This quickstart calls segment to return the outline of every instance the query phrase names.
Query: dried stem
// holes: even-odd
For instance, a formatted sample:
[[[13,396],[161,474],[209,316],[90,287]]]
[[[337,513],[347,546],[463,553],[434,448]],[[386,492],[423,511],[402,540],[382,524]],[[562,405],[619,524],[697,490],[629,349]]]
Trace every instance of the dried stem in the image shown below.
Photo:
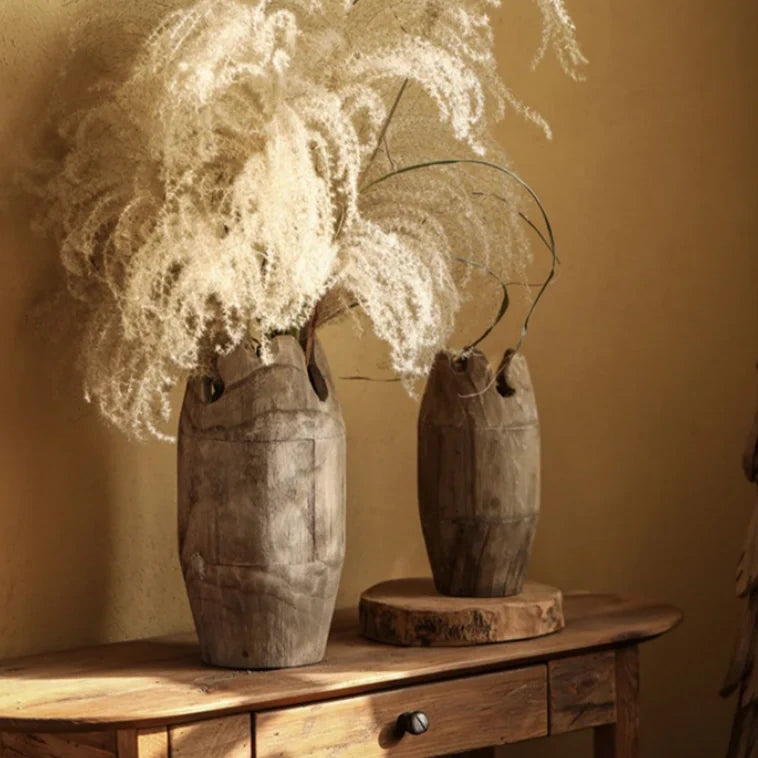
[[[406,77],[403,82],[379,133],[376,146],[363,172],[364,176],[368,171],[385,141],[387,132],[402,97],[409,82]]]
[[[495,319],[479,338],[463,349],[461,353],[461,357],[466,357],[490,334],[503,318],[509,306],[509,297],[506,284],[501,278],[482,263],[459,257],[456,260],[484,270],[490,276],[496,280],[501,285],[503,292],[503,299]]]
[[[497,171],[507,176],[519,184],[532,198],[539,208],[545,225],[547,236],[543,234],[535,224],[523,213],[519,214],[533,230],[535,230],[552,255],[551,270],[541,286],[526,315],[519,339],[514,349],[514,353],[520,350],[528,330],[529,324],[536,307],[550,283],[555,277],[557,270],[558,260],[553,230],[547,213],[536,191],[516,173],[502,166],[481,159],[443,159],[414,164],[395,170],[373,181],[361,189],[361,193],[367,191],[379,184],[406,173],[428,168],[458,165],[477,165]]]

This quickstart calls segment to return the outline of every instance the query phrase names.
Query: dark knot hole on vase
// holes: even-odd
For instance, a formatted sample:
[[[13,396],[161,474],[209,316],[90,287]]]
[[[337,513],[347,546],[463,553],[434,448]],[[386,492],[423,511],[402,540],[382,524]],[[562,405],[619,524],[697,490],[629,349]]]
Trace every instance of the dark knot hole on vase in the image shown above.
[[[468,366],[469,359],[467,353],[462,353],[459,355],[457,355],[451,358],[450,364],[454,372],[459,373],[463,373],[467,370]]]
[[[516,352],[512,349],[508,349],[498,368],[495,378],[495,388],[502,398],[509,398],[516,394],[516,389],[509,382],[507,376],[511,361]],[[469,362],[469,356],[465,352],[452,358],[450,362],[452,370],[457,373],[464,373],[468,370]],[[491,387],[491,381],[487,388]]]
[[[496,386],[497,392],[504,398],[509,398],[516,394],[516,390],[508,382],[505,373],[501,373],[497,375]]]
[[[516,394],[516,389],[508,382],[508,372],[513,358],[516,354],[515,349],[509,348],[505,353],[503,358],[497,370],[496,379],[496,388],[501,397],[505,398],[509,398]]]
[[[220,399],[223,394],[225,389],[225,385],[223,381],[220,377],[207,377],[207,376],[202,379],[201,387],[202,399],[205,404],[211,404]]]
[[[329,396],[329,390],[327,382],[316,362],[315,358],[312,354],[307,369],[308,377],[315,393],[321,402],[325,402]]]

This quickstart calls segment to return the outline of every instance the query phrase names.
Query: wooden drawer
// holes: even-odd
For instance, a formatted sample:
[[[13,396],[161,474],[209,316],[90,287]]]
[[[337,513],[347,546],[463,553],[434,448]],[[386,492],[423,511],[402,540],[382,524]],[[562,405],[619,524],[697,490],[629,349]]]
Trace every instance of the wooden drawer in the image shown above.
[[[550,661],[548,669],[550,700],[550,734],[560,734],[616,722],[615,666],[616,656],[614,650]]]
[[[391,756],[425,757],[469,750],[547,735],[547,666],[538,665],[526,668],[403,688],[397,690],[298,707],[260,712],[254,716],[255,758],[290,758],[307,755],[316,758]],[[429,728],[424,734],[398,737],[395,726],[399,715],[410,711],[422,711],[428,716]]]

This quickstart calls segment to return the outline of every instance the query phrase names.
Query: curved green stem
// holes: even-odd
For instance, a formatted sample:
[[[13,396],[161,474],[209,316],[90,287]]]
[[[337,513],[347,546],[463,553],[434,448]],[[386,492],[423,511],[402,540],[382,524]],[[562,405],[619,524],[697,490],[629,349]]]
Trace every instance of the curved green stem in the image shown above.
[[[535,190],[515,172],[501,166],[482,159],[443,159],[418,163],[395,170],[376,179],[365,186],[360,191],[365,192],[378,185],[393,178],[410,172],[428,168],[457,165],[478,165],[500,172],[518,183],[532,198],[537,205],[543,218],[547,235],[546,237],[522,212],[520,215],[538,235],[552,254],[552,262],[550,271],[534,299],[527,313],[515,351],[519,351],[526,336],[531,318],[545,291],[556,275],[558,260],[552,227],[547,213]]]
[[[506,284],[501,278],[482,263],[457,256],[456,260],[484,270],[487,274],[493,278],[501,285],[503,292],[503,299],[498,312],[494,320],[481,336],[468,346],[463,348],[462,355],[467,356],[492,332],[502,319],[509,306],[510,302]]]

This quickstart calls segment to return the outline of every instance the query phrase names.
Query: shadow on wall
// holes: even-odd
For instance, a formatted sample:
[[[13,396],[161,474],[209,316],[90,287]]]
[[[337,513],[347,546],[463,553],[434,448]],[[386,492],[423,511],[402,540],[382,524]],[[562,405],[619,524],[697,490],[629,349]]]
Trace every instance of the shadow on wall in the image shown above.
[[[2,281],[7,294],[1,301],[2,319],[0,338],[6,358],[0,382],[3,422],[0,438],[3,495],[0,510],[0,655],[97,639],[108,598],[109,572],[108,453],[103,426],[94,417],[94,410],[83,402],[79,378],[75,370],[75,331],[64,328],[73,309],[63,305],[63,283],[54,252],[33,239],[27,230],[28,206],[14,203],[13,209],[4,208],[0,222],[4,243],[2,251]]]
[[[0,657],[99,641],[109,634],[108,625],[113,612],[114,535],[117,503],[114,436],[82,396],[81,373],[77,367],[79,335],[84,313],[67,292],[55,244],[41,239],[30,228],[39,210],[34,198],[18,189],[18,177],[29,163],[56,157],[55,127],[43,127],[52,111],[52,124],[87,100],[93,80],[128,63],[134,44],[138,19],[162,11],[156,4],[134,2],[127,11],[115,10],[109,18],[91,19],[68,38],[73,21],[93,10],[84,0],[45,12],[15,2],[0,11],[0,20],[13,33],[0,43],[4,111],[0,125],[0,231],[3,241],[0,251],[0,346],[6,358],[0,380],[3,423],[0,432],[0,525]]]

